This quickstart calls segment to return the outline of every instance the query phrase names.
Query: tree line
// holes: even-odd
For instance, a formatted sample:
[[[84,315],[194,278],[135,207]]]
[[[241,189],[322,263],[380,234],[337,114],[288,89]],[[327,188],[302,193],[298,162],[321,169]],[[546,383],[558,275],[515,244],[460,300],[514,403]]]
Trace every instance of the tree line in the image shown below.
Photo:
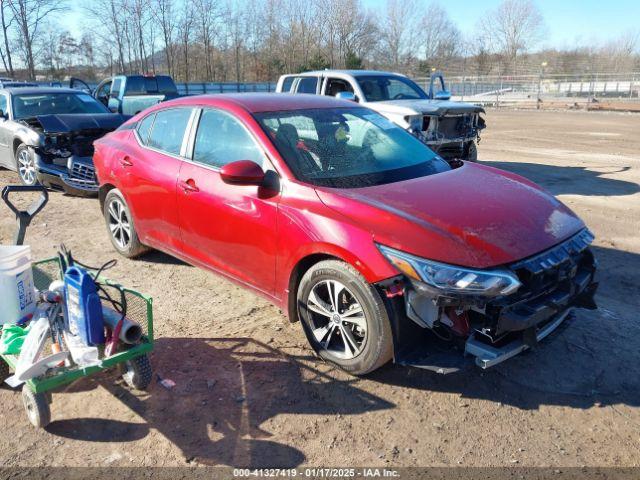
[[[8,76],[29,79],[39,76],[56,79],[78,76],[93,80],[117,73],[168,73],[181,82],[205,81],[224,82],[274,81],[280,74],[323,68],[372,68],[393,70],[416,76],[428,75],[434,69],[460,75],[510,75],[536,73],[543,67],[547,72],[590,71],[624,72],[640,70],[640,57],[638,53],[638,32],[626,32],[604,44],[579,45],[569,49],[537,50],[546,32],[543,14],[533,0],[506,0],[480,18],[472,32],[462,32],[438,3],[421,0],[386,0],[378,11],[368,8],[358,0],[96,0],[81,8],[79,32],[74,34],[61,28],[60,18],[69,13],[69,4],[64,0],[0,0],[0,23],[3,35],[0,44],[1,65]]]

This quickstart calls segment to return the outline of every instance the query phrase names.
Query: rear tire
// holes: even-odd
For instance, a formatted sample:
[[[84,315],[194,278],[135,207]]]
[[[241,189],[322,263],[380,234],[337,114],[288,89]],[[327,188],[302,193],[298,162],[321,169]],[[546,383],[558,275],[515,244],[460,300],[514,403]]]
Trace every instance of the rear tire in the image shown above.
[[[135,229],[134,221],[124,197],[118,189],[112,189],[107,194],[103,206],[103,213],[110,240],[115,249],[122,255],[128,258],[135,258],[149,249],[141,243]]]
[[[34,155],[31,149],[24,144],[20,144],[16,150],[15,155],[15,160],[16,170],[22,184],[29,186],[38,185],[36,165]]]
[[[24,406],[29,420],[32,425],[37,428],[44,428],[50,423],[51,415],[48,396],[44,393],[34,393],[28,385],[24,385],[22,391],[22,397]]]
[[[357,270],[347,263],[336,260],[327,260],[315,264],[304,274],[297,291],[297,309],[300,320],[310,345],[320,357],[354,375],[364,375],[380,367],[389,361],[393,355],[393,346],[390,322],[383,300],[375,288],[367,282]]]

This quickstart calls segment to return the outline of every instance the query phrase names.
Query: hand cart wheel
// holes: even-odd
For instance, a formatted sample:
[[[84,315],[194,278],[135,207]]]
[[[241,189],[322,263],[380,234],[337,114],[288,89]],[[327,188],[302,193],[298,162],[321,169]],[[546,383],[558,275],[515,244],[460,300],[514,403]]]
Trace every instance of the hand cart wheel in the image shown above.
[[[0,383],[4,383],[4,382],[10,375],[10,368],[8,364],[2,359],[0,359]]]
[[[146,354],[131,359],[124,362],[123,367],[124,371],[122,377],[129,387],[139,390],[146,390],[150,384],[152,379],[152,367]]]
[[[50,423],[51,415],[49,403],[50,403],[50,397],[45,393],[35,393],[29,386],[25,384],[22,390],[22,397],[24,406],[29,420],[32,425],[37,428],[44,428]]]

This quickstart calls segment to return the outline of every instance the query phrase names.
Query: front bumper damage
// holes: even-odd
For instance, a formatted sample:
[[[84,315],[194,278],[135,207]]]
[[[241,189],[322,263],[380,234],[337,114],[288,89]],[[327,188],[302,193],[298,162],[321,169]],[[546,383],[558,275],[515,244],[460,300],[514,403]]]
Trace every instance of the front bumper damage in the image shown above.
[[[396,363],[424,368],[441,373],[450,373],[474,364],[484,369],[494,366],[528,349],[533,348],[570,319],[575,308],[596,309],[594,297],[598,284],[595,277],[597,264],[589,247],[594,235],[585,229],[572,237],[549,250],[507,266],[521,280],[522,286],[515,294],[494,298],[444,295],[425,284],[394,279],[397,288],[398,282],[404,282],[403,294],[394,299],[393,326]],[[382,289],[389,292],[389,281]]]
[[[98,192],[98,185],[93,164],[91,157],[82,157],[72,156],[66,159],[56,159],[48,163],[43,162],[39,157],[36,162],[37,176],[39,182],[44,186],[55,190],[59,190],[71,195],[77,196],[90,197],[96,196]]]

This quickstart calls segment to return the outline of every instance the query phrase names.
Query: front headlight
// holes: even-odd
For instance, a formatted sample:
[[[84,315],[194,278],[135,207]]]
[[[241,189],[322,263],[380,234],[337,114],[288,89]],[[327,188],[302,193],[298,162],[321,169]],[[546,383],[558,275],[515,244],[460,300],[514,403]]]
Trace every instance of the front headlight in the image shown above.
[[[521,285],[516,275],[506,270],[475,270],[437,262],[425,259],[381,245],[377,245],[382,254],[401,272],[415,280],[423,282],[446,293],[488,296],[508,295],[516,291]]]

